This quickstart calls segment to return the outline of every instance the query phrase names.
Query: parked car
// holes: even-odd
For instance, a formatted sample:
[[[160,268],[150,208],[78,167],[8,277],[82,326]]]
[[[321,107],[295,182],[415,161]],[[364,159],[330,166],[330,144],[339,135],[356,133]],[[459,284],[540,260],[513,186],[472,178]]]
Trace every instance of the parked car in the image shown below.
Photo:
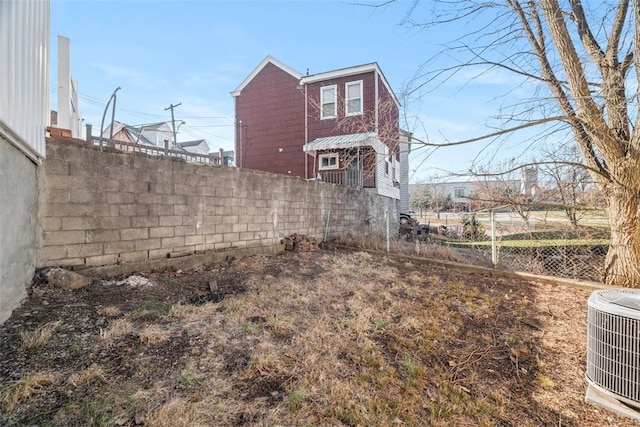
[[[413,223],[413,224],[417,224],[418,222],[416,218],[416,212],[412,210],[408,210],[410,211],[400,213],[400,224],[403,225]]]

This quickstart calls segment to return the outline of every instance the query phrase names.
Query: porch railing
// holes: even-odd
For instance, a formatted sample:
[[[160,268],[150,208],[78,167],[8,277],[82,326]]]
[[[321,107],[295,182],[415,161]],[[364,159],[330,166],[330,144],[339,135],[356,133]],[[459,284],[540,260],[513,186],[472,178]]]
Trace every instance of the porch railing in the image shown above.
[[[90,138],[91,145],[102,145],[106,147],[116,148],[123,151],[136,152],[157,156],[165,156],[165,148],[143,144],[138,144],[116,140],[111,140],[107,138],[102,138],[94,136]],[[167,156],[178,157],[185,159],[188,162],[196,162],[217,165],[221,164],[219,158],[211,157],[207,154],[200,154],[188,152],[180,150],[167,150]]]
[[[375,175],[374,171],[367,171],[360,169],[355,170],[333,170],[319,171],[322,182],[340,185],[355,188],[376,188]]]

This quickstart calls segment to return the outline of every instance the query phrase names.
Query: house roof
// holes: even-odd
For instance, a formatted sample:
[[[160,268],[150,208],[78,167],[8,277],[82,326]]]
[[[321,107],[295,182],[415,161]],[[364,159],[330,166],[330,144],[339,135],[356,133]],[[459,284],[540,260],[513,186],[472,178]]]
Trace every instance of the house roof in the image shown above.
[[[251,73],[248,77],[244,79],[242,83],[231,93],[233,97],[239,96],[241,92],[266,65],[270,63],[276,66],[291,75],[297,79],[301,79],[302,74],[296,71],[278,60],[270,55],[267,55],[263,60]]]
[[[303,151],[313,153],[324,150],[332,150],[350,148],[362,146],[371,146],[378,152],[384,152],[385,145],[379,140],[377,133],[373,132],[369,132],[367,133],[362,133],[342,135],[321,138],[317,138],[303,146]]]
[[[204,143],[205,144],[206,144],[208,148],[208,144],[206,140],[204,139],[199,139],[201,140],[196,140],[181,142],[177,143],[181,146],[186,147],[198,146]]]
[[[391,95],[394,101],[399,108],[400,104],[395,94],[381,70],[379,66],[376,62],[350,67],[310,75],[304,76],[300,79],[301,84],[312,83],[322,81],[370,72],[375,72],[380,76],[383,83]]]

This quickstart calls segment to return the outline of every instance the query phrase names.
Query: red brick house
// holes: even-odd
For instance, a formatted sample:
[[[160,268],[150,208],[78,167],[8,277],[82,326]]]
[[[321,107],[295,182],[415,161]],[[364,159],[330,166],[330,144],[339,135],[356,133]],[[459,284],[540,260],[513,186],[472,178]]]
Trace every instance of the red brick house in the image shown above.
[[[303,75],[268,55],[232,93],[235,103],[236,123],[235,146],[237,167],[268,171],[331,183],[364,188],[396,199],[400,199],[400,159],[408,156],[400,156],[401,140],[408,151],[408,134],[399,130],[399,103],[377,63],[373,63],[310,75]]]

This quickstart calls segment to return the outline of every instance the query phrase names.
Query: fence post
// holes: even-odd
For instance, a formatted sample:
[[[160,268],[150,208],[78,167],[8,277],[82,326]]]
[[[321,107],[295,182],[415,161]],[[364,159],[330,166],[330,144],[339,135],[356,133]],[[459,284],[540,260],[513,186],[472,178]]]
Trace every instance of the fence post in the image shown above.
[[[390,214],[388,210],[386,212],[386,252],[389,253],[390,251]]]
[[[497,258],[496,235],[496,230],[494,212],[493,210],[490,211],[491,233],[491,238],[492,258],[492,262],[493,268],[497,268]]]
[[[326,242],[327,238],[328,231],[330,218],[331,212],[331,210],[328,210],[327,220],[326,221],[324,233],[324,237],[323,242]]]
[[[92,125],[88,123],[86,125],[86,141],[90,144],[92,144]]]

